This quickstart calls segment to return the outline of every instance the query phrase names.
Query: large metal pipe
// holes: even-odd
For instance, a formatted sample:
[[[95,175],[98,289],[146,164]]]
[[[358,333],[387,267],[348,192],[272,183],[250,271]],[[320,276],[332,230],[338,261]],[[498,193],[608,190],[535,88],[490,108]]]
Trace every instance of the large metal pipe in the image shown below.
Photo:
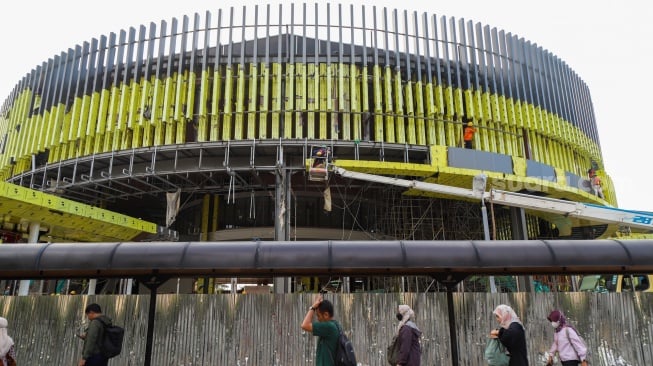
[[[176,277],[209,275],[222,277],[298,275],[356,275],[479,274],[568,274],[653,272],[653,240],[522,240],[507,241],[305,241],[283,242],[279,241],[221,242],[139,242],[103,243],[0,244],[0,278],[9,279],[34,278],[83,278],[172,275]]]

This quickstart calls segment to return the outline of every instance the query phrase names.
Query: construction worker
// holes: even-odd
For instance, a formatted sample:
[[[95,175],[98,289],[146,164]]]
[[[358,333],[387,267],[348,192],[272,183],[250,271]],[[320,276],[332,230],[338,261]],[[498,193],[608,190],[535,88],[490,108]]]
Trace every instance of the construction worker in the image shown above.
[[[601,180],[594,170],[595,169],[589,169],[588,174],[590,179],[590,183],[592,190],[594,194],[602,199],[605,199],[602,191]]]
[[[472,142],[474,134],[478,131],[473,126],[473,122],[469,121],[464,128],[464,137],[463,135],[464,143],[464,147],[467,149],[472,149]]]
[[[313,163],[312,167],[315,168],[325,168],[329,158],[330,148],[331,147],[327,147],[323,146],[324,147],[319,147],[313,150]]]

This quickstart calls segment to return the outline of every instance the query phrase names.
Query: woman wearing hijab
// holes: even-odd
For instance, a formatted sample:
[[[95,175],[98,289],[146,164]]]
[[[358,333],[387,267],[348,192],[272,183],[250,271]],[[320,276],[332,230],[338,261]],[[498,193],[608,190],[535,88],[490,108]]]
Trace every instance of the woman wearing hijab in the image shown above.
[[[579,364],[586,365],[587,348],[584,342],[582,341],[577,332],[572,326],[567,324],[564,314],[558,310],[554,310],[548,315],[547,319],[555,330],[553,343],[549,351],[549,356],[547,365],[553,365],[553,356],[557,352],[560,360],[563,366],[578,366]]]
[[[8,321],[4,318],[0,316],[0,361],[2,362],[2,366],[11,366],[16,365],[15,360],[14,342],[12,338],[8,336],[7,329],[8,325]]]
[[[399,305],[396,316],[399,321],[397,329],[397,342],[399,342],[399,353],[397,366],[420,366],[421,358],[421,353],[420,338],[422,333],[414,322],[415,315],[412,309],[407,305]]]
[[[519,318],[510,306],[502,304],[496,307],[493,313],[500,327],[491,331],[490,338],[498,338],[501,343],[505,346],[510,355],[509,366],[528,366],[526,341],[524,328]]]

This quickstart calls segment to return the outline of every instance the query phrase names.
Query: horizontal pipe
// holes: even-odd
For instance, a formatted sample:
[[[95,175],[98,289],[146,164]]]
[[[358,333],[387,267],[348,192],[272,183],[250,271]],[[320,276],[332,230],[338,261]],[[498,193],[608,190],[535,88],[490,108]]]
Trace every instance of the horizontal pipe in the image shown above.
[[[259,277],[287,275],[437,275],[449,274],[464,275],[533,274],[653,273],[653,240],[525,240],[521,241],[306,241],[170,242],[72,243],[34,244],[0,244],[0,279],[165,276],[186,277],[193,276],[240,277],[248,276]]]

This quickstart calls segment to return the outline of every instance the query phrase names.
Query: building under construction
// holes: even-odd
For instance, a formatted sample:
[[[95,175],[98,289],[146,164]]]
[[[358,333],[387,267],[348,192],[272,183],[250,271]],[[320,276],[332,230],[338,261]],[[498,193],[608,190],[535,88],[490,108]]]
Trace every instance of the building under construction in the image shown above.
[[[98,37],[64,51],[36,66],[19,81],[0,109],[1,179],[66,206],[58,212],[40,197],[35,209],[16,210],[9,187],[4,199],[3,227],[8,238],[27,230],[31,222],[40,222],[36,241],[96,241],[137,240],[139,231],[152,234],[170,229],[185,241],[295,240],[485,240],[481,201],[338,176],[334,168],[471,189],[474,176],[487,176],[487,187],[573,201],[616,206],[615,192],[603,163],[590,92],[581,78],[562,60],[540,46],[511,33],[469,20],[385,8],[323,4],[230,8],[137,26]],[[562,215],[490,203],[487,207],[490,239],[596,238],[614,235],[619,226],[575,219]],[[100,209],[136,223],[111,229],[83,229]],[[588,172],[591,168],[602,180],[603,199],[591,190]],[[463,147],[463,129],[470,121],[475,129],[471,149]],[[56,219],[62,213],[77,215],[74,227]],[[307,289],[316,289],[316,282],[302,281]],[[134,229],[134,235],[123,236],[125,226]],[[379,287],[368,280],[364,289]],[[338,281],[321,281],[322,288]]]

